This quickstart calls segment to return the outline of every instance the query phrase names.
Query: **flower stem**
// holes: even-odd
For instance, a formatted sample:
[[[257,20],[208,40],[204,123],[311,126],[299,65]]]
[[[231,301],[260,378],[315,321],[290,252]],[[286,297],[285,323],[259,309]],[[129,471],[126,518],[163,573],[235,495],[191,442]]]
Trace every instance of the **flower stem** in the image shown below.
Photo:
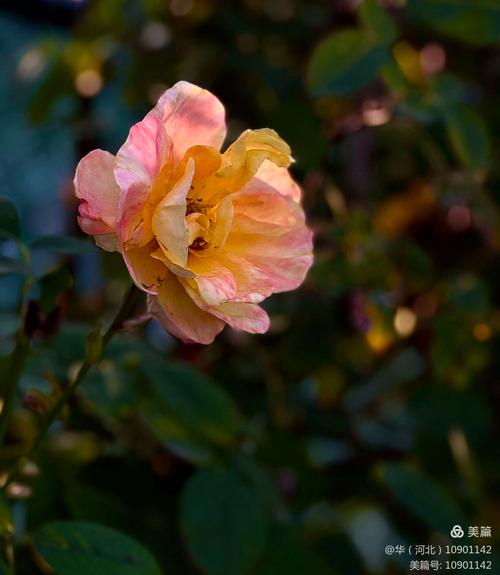
[[[37,437],[29,451],[24,457],[31,458],[35,456],[49,429],[84,378],[95,362],[88,358],[86,358],[81,366],[72,382],[66,387],[63,393],[48,414],[43,423]],[[142,292],[132,285],[126,293],[121,306],[117,314],[102,338],[102,351],[117,332],[122,328],[125,321],[133,310],[138,299]],[[11,481],[17,470],[20,464],[19,460],[10,474],[9,481]]]
[[[7,372],[6,387],[3,399],[3,404],[0,416],[0,447],[3,446],[10,418],[10,414],[14,401],[19,381],[23,371],[29,353],[30,347],[29,340],[23,334],[18,333],[16,345],[10,359],[10,367]]]
[[[10,414],[14,401],[20,379],[30,351],[30,342],[29,338],[25,332],[25,323],[28,304],[28,299],[30,288],[32,284],[32,277],[30,271],[30,254],[29,250],[22,242],[18,242],[18,247],[21,258],[26,268],[26,272],[21,291],[21,305],[19,326],[17,330],[15,342],[15,347],[10,357],[9,366],[6,375],[6,381],[3,399],[3,404],[0,409],[0,448],[3,447],[10,419]]]

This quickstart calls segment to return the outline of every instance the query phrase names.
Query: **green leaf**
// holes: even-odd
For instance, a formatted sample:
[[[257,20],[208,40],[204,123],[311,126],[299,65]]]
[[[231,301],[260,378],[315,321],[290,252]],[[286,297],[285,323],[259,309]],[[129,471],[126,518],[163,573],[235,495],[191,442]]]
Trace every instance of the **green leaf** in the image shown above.
[[[448,109],[450,105],[455,105],[461,102],[464,96],[464,87],[462,81],[457,77],[448,73],[442,73],[434,76],[429,79],[429,84],[432,96],[436,106],[440,106],[444,110]]]
[[[57,235],[50,235],[37,238],[31,244],[31,250],[43,250],[62,255],[77,255],[90,252],[93,248],[93,244],[86,240],[71,236]]]
[[[58,575],[130,575],[160,575],[160,570],[155,560],[146,548],[133,539],[107,527],[92,523],[59,521],[47,524],[37,531],[32,538],[37,551]]]
[[[26,273],[26,269],[23,263],[18,260],[0,254],[0,275],[15,274],[22,274]]]
[[[80,483],[79,484],[71,483],[68,486],[64,494],[64,499],[73,519],[80,521],[97,521],[108,526],[113,527],[122,528],[130,522],[127,507],[123,503],[113,492],[105,491],[91,485]]]
[[[263,504],[259,496],[238,474],[234,469],[211,469],[197,472],[189,481],[183,493],[181,501],[181,520],[183,532],[191,554],[207,575],[243,575],[249,573],[262,553],[266,543],[268,528],[268,521]]]
[[[458,105],[447,110],[445,118],[448,135],[453,148],[459,160],[467,167],[475,169],[486,169],[489,165],[491,153],[491,146],[490,137],[485,123],[481,117],[473,110],[463,105]]]
[[[419,471],[409,469],[397,464],[386,464],[380,470],[380,477],[397,498],[408,510],[435,530],[448,534],[453,525],[458,524],[465,525],[466,519],[462,511],[458,506],[439,485]]]
[[[163,361],[150,359],[146,361],[143,368],[151,383],[157,401],[170,415],[176,425],[186,427],[197,435],[217,445],[226,446],[231,445],[237,437],[241,427],[241,417],[230,397],[225,391],[191,368],[180,364],[167,363]]]
[[[363,1],[360,7],[360,19],[366,27],[376,34],[377,38],[382,42],[387,44],[391,44],[397,39],[397,29],[392,19],[382,7],[374,0],[363,0]]]
[[[407,10],[409,15],[419,21],[426,23],[444,34],[478,45],[485,45],[494,43],[500,40],[500,3],[496,0],[408,0]]]
[[[302,575],[306,574],[323,575],[334,575],[333,571],[319,555],[305,546],[297,535],[286,532],[276,533],[274,537],[270,541],[265,553],[259,563],[257,573],[260,575]]]
[[[381,66],[389,60],[389,53],[386,46],[377,43],[371,35],[362,30],[356,29],[350,29],[333,34],[322,41],[313,52],[308,69],[308,85],[313,95],[317,96],[334,95],[343,96],[348,95],[361,89],[373,80],[377,74]]]
[[[13,201],[9,198],[4,196],[0,196],[0,236],[10,238],[18,238],[20,235],[20,220],[18,211]]]

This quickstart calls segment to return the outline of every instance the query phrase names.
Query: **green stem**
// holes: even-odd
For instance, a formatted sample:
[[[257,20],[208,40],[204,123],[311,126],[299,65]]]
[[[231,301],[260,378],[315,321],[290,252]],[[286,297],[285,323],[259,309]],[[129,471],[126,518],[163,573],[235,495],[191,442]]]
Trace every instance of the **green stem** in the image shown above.
[[[29,451],[23,458],[33,458],[37,453],[49,429],[53,423],[60,414],[64,406],[70,399],[75,391],[84,379],[86,375],[96,361],[86,358],[81,366],[72,382],[66,388],[48,414],[43,423],[37,437]],[[138,299],[142,292],[132,285],[125,295],[122,305],[114,319],[102,338],[102,351],[106,346],[116,333],[122,329],[125,321],[133,310]],[[10,483],[19,469],[20,459],[16,464],[9,474],[9,481]]]
[[[28,303],[28,296],[32,282],[32,278],[29,271],[30,267],[30,254],[29,250],[22,242],[18,242],[18,246],[21,258],[26,268],[26,273],[21,292],[21,298],[20,321],[16,336],[16,344],[10,358],[9,367],[7,371],[3,402],[0,414],[0,449],[4,444],[5,438],[8,428],[12,408],[20,379],[30,351],[30,343],[29,339],[25,333],[25,322]]]
[[[2,410],[0,416],[0,447],[3,446],[10,418],[10,414],[14,401],[19,381],[23,371],[30,349],[29,341],[23,334],[18,334],[16,346],[10,359],[10,368],[7,373],[6,386],[3,402]]]
[[[36,454],[51,425],[59,415],[65,405],[79,386],[94,363],[88,359],[85,359],[72,382],[67,386],[62,394],[45,419],[37,437],[30,451],[27,456],[30,457]],[[137,300],[141,293],[133,284],[125,295],[122,305],[114,319],[102,338],[102,352],[117,332],[122,328],[125,321],[133,310]]]

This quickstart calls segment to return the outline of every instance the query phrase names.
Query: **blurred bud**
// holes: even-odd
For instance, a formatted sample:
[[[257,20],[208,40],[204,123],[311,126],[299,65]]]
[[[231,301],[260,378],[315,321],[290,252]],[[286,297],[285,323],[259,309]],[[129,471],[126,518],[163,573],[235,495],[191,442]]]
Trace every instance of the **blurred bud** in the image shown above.
[[[20,472],[24,477],[29,478],[33,478],[39,476],[39,469],[35,462],[27,459],[23,459],[20,464]]]
[[[366,126],[379,126],[385,124],[390,121],[391,115],[390,111],[384,103],[376,100],[366,100],[362,106],[362,117]]]
[[[6,494],[8,498],[17,500],[21,500],[29,498],[32,494],[32,490],[29,486],[17,483],[10,483],[6,488]]]
[[[441,71],[445,68],[446,60],[446,54],[442,46],[436,43],[430,43],[425,45],[420,52],[420,62],[423,72],[427,75],[432,75]]]
[[[23,406],[28,410],[42,417],[45,417],[49,410],[52,402],[48,396],[37,390],[29,390],[25,395],[23,399]]]

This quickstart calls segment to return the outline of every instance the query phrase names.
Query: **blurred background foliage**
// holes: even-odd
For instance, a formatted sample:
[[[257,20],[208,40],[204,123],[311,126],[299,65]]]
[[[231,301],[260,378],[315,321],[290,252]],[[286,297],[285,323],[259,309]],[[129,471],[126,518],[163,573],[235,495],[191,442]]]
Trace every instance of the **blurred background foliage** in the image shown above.
[[[497,0],[238,0],[46,0],[18,2],[4,0],[0,17],[0,114],[1,120],[0,193],[16,203],[22,218],[5,198],[0,207],[0,369],[12,349],[21,293],[27,297],[32,349],[1,458],[3,466],[30,447],[45,414],[85,354],[85,337],[98,318],[111,316],[129,282],[120,256],[102,253],[78,236],[71,180],[77,160],[95,146],[116,152],[129,131],[168,86],[183,78],[212,90],[227,106],[230,142],[243,128],[273,127],[291,144],[296,162],[292,170],[304,188],[303,201],[315,238],[316,263],[302,289],[266,301],[273,325],[266,336],[251,336],[227,330],[212,346],[186,346],[172,339],[153,322],[115,339],[103,361],[91,371],[60,423],[55,424],[37,465],[24,462],[21,479],[0,498],[0,532],[4,547],[16,546],[17,573],[81,574],[340,575],[407,573],[410,558],[384,555],[385,545],[447,542],[452,524],[492,526],[493,540],[467,539],[466,543],[495,543],[500,532],[499,363],[500,304],[499,151],[500,6]],[[24,240],[20,255],[14,238]]]

